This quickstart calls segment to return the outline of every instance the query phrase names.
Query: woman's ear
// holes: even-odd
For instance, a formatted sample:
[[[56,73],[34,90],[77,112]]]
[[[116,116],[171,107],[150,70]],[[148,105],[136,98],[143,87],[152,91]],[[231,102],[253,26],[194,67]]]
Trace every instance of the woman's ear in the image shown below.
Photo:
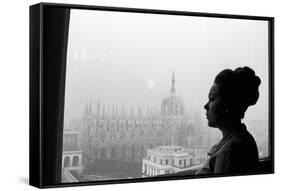
[[[235,104],[226,104],[224,110],[224,117],[226,120],[230,118],[234,117],[236,111]]]

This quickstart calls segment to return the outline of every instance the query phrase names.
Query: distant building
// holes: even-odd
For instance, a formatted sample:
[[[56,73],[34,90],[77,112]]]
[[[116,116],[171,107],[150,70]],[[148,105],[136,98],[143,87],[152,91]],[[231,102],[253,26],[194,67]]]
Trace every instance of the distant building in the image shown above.
[[[147,150],[163,145],[176,145],[188,148],[205,145],[209,146],[209,142],[205,141],[207,136],[199,131],[201,124],[198,116],[192,116],[192,114],[187,112],[183,101],[180,97],[176,95],[175,80],[174,72],[172,76],[170,94],[162,99],[158,107],[148,107],[145,112],[140,108],[127,111],[125,106],[119,108],[115,105],[106,108],[99,100],[94,108],[92,104],[86,104],[82,120],[82,127],[80,136],[81,146],[83,153],[83,165],[86,166],[94,160],[100,159],[107,160],[115,160],[142,163],[142,159],[146,157]]]
[[[73,131],[65,131],[63,137],[63,145],[62,164],[62,182],[78,182],[79,177],[76,177],[83,171],[82,158],[82,150],[78,148],[78,138],[79,132]]]
[[[62,160],[63,158],[62,166],[63,168],[67,168],[69,170],[74,170],[78,172],[81,172],[83,170],[82,161],[82,151],[63,151],[63,155]]]
[[[206,162],[207,158],[207,155],[198,155],[194,153],[190,152],[191,150],[187,150],[180,146],[174,145],[168,145],[166,146],[159,146],[153,149],[148,149],[147,152],[147,157],[143,160],[142,167],[142,171],[143,177],[152,176],[154,176],[166,174],[171,174],[187,170],[191,167],[202,163]]]

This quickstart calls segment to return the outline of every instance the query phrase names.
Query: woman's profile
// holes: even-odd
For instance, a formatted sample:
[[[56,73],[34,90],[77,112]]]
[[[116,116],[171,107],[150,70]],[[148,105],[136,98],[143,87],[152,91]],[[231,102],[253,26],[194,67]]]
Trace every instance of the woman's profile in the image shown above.
[[[249,106],[255,105],[259,97],[259,93],[258,89],[261,82],[260,78],[256,76],[254,71],[248,67],[241,68],[238,68],[234,70],[226,69],[222,71],[216,76],[208,96],[209,100],[205,105],[206,115],[208,122],[208,126],[218,128],[222,134],[222,139],[215,145],[212,148],[208,154],[210,158],[195,174],[199,175],[204,174],[247,173],[252,172],[256,172],[258,165],[258,152],[255,140],[252,135],[248,132],[245,124],[241,121],[244,117],[246,111]]]

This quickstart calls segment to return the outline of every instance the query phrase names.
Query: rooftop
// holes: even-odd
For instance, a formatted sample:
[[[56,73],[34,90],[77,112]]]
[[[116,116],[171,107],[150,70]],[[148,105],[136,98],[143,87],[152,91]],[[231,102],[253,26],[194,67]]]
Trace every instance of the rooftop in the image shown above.
[[[167,155],[182,156],[186,156],[190,154],[182,147],[177,145],[166,145],[164,146],[157,146],[157,147],[153,149],[149,149],[148,152],[152,152],[162,155]]]

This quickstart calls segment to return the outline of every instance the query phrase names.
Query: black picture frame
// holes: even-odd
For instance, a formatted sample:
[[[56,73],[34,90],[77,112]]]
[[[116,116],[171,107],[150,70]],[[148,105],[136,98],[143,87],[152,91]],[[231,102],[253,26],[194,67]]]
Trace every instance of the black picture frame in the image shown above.
[[[30,156],[29,169],[30,185],[41,188],[93,185],[137,182],[158,181],[201,178],[218,177],[258,174],[269,174],[274,173],[274,18],[270,17],[208,13],[203,13],[179,11],[145,9],[97,6],[67,4],[45,3],[40,3],[35,5],[30,6],[30,128],[29,133],[30,137],[29,144]],[[260,169],[255,173],[238,174],[202,175],[195,176],[184,173],[178,173],[171,175],[165,175],[153,177],[131,179],[109,180],[84,182],[70,183],[60,183],[61,175],[63,124],[65,85],[67,44],[70,9],[91,10],[98,10],[112,12],[124,12],[161,15],[174,15],[219,18],[249,20],[259,20],[268,22],[268,69],[269,73],[268,110],[269,114],[268,119],[269,153],[269,157],[260,161]]]

